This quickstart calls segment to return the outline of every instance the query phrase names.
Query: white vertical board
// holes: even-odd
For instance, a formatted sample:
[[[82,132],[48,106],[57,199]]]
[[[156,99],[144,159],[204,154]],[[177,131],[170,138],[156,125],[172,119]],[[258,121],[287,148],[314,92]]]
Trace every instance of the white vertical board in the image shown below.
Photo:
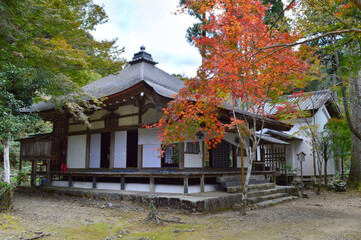
[[[86,142],[87,138],[85,134],[83,135],[68,136],[68,142],[67,161],[67,168],[85,168],[86,156]]]
[[[161,146],[160,144],[147,144],[143,145],[143,166],[141,167],[146,168],[160,168],[161,166],[160,150]]]
[[[125,131],[116,131],[114,135],[114,168],[126,168],[126,162],[127,154],[126,156],[127,150],[127,132]]]
[[[100,164],[101,146],[101,133],[97,133],[95,134],[91,134],[90,137],[90,146],[89,163],[89,168],[100,168]]]

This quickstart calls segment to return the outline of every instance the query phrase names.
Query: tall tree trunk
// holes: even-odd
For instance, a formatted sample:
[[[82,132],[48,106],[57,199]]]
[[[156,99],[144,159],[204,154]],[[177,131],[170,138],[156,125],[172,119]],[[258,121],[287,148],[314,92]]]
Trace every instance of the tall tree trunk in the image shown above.
[[[9,153],[10,141],[9,139],[5,139],[3,142],[3,150],[4,168],[4,181],[8,183],[10,183],[10,168]]]
[[[361,70],[360,70],[356,79],[351,81],[349,85],[350,111],[351,109],[351,120],[352,124],[357,132],[361,133]],[[352,133],[351,140],[352,145],[351,148],[351,162],[350,173],[348,181],[348,185],[353,188],[361,188],[361,140]]]

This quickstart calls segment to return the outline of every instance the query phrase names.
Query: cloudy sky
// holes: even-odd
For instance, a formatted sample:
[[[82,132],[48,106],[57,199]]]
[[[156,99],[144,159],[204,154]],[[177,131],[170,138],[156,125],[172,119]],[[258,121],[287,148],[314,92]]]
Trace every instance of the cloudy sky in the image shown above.
[[[106,39],[110,40],[116,38],[118,39],[117,43],[119,47],[125,47],[125,52],[122,56],[129,61],[133,56],[133,54],[139,51],[141,44],[145,46],[148,53],[152,54],[153,59],[160,63],[156,66],[171,74],[173,73],[184,74],[191,77],[195,75],[197,68],[201,63],[201,58],[197,49],[189,44],[185,38],[186,29],[197,20],[185,14],[177,15],[172,14],[177,10],[179,0],[94,0],[95,4],[104,5],[105,10],[109,17],[109,21],[103,25],[99,25],[93,35],[97,40]]]

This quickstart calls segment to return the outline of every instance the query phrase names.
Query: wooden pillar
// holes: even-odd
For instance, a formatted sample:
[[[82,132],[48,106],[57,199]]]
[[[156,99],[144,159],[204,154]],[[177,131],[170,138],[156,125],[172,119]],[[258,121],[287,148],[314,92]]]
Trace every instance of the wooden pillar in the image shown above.
[[[233,168],[237,168],[237,147],[233,145],[232,146],[232,166]]]
[[[115,146],[114,148],[115,144],[115,132],[112,130],[110,133],[110,152],[109,150],[110,159],[109,168],[112,169],[114,168],[114,154]]]
[[[206,153],[207,149],[206,148],[204,140],[202,143],[202,156],[203,154],[202,161],[202,170],[204,171],[207,154]]]
[[[32,187],[36,186],[36,172],[37,160],[35,159],[33,160],[32,161],[32,165],[31,180],[31,186],[34,186]]]
[[[91,134],[87,133],[86,138],[86,157],[85,166],[86,164],[85,168],[87,169],[89,168],[90,160],[90,135]]]
[[[185,145],[183,141],[182,143],[179,143],[179,169],[182,170],[184,169],[184,149]]]
[[[125,190],[125,178],[122,174],[120,181],[121,179],[121,182],[120,185],[121,183],[120,188],[121,190]]]
[[[96,189],[97,184],[97,180],[96,176],[93,176],[92,179],[92,188],[95,189]]]
[[[22,151],[23,145],[22,147],[23,143],[21,141],[20,143],[20,153],[19,166],[19,170],[22,170]]]
[[[205,178],[204,174],[202,174],[200,179],[201,191],[201,192],[205,192]]]
[[[46,169],[47,177],[46,184],[49,188],[51,185],[51,181],[52,181],[51,177],[50,172],[51,159],[50,159],[45,162],[47,162]]]
[[[137,165],[137,169],[142,169],[143,155],[143,145],[138,145],[138,154]]]
[[[72,175],[69,175],[68,178],[68,187],[72,187],[73,183],[72,179]]]
[[[188,192],[188,185],[189,175],[187,174],[185,174],[184,179],[184,194],[187,194]]]
[[[151,178],[150,176],[150,184],[149,189],[150,193],[154,193],[155,191],[155,183],[153,175]]]

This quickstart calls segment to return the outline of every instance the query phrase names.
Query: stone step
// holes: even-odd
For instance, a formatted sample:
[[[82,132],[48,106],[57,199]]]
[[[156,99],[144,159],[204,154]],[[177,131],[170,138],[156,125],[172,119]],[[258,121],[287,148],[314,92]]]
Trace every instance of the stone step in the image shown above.
[[[289,196],[285,193],[273,193],[275,194],[262,195],[264,196],[251,197],[247,198],[247,204],[253,204],[270,200],[274,200],[286,197],[287,196]]]
[[[288,193],[286,188],[277,188],[277,187],[275,188],[260,190],[253,190],[248,192],[248,197],[250,198],[255,197],[259,197],[263,196],[268,195],[279,193]]]
[[[235,181],[231,181],[221,182],[221,189],[225,189],[231,187],[241,187],[242,185],[242,181],[238,181],[239,180]],[[249,187],[251,185],[256,185],[269,183],[269,181],[267,180],[255,180],[251,179],[249,183]]]
[[[270,189],[275,188],[276,184],[274,183],[261,183],[263,184],[259,184],[249,185],[248,188],[249,191],[259,190]]]
[[[269,189],[273,189],[277,186],[273,183],[264,183],[260,184],[250,184],[248,187],[248,191],[250,192],[254,192]],[[240,186],[229,186],[227,187],[226,188],[228,193],[237,193],[242,192],[242,187]]]
[[[298,198],[299,197],[293,196],[288,196],[286,197],[275,199],[264,201],[249,205],[250,208],[253,209],[261,209],[273,206],[277,204],[283,203],[287,202],[292,201]]]

